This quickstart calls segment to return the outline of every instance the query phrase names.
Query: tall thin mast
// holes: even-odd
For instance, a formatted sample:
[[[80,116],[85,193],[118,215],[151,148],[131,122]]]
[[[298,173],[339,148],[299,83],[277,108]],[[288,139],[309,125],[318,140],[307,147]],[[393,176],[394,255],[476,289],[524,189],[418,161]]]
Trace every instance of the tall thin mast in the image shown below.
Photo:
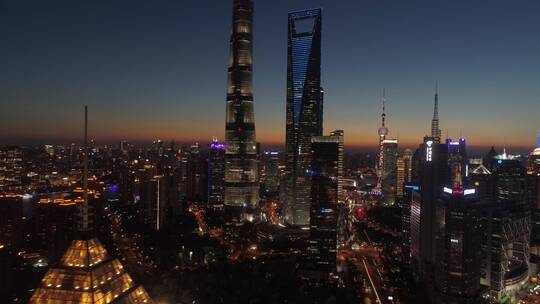
[[[440,143],[441,137],[441,131],[439,125],[438,101],[438,82],[436,82],[436,85],[434,99],[434,110],[432,122],[431,127],[431,136],[436,143]]]
[[[83,159],[83,195],[82,218],[82,231],[89,231],[89,217],[88,194],[88,136],[88,110],[86,105],[85,107],[84,116],[84,136]]]

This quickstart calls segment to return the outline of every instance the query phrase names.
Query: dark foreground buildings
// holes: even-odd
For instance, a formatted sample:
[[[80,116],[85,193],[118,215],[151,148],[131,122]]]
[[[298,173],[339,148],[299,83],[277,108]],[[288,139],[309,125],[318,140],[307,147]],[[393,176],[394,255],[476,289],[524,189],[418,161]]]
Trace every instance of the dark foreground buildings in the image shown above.
[[[469,167],[465,151],[465,140],[461,139],[457,142],[447,140],[445,144],[438,144],[432,137],[427,137],[416,154],[414,182],[404,185],[404,206],[409,212],[404,212],[405,236],[405,252],[411,256],[410,264],[415,276],[423,284],[432,303],[477,303],[481,297],[494,301],[513,300],[529,279],[531,268],[530,256],[531,218],[530,179],[525,168],[518,159],[506,154],[489,153],[483,162],[476,162]]]
[[[433,267],[434,279],[434,293],[435,303],[478,303],[481,288],[480,281],[482,266],[482,257],[481,245],[483,240],[482,213],[482,206],[474,187],[463,187],[457,185],[443,188],[443,192],[436,205],[437,225],[435,244],[436,250]]]
[[[343,131],[339,130],[331,133],[330,136],[317,136],[312,138],[311,151],[312,149],[312,158],[310,171],[311,179],[310,233],[308,252],[308,258],[311,269],[309,277],[328,282],[336,273],[337,234],[341,186],[341,182],[343,175]]]

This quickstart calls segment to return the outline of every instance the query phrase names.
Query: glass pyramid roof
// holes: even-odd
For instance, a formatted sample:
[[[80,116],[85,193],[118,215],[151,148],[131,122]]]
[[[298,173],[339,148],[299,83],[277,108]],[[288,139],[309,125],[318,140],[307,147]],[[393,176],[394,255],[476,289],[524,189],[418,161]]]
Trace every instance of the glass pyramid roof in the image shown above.
[[[105,248],[97,239],[93,238],[89,240],[74,240],[69,247],[61,260],[61,265],[57,268],[52,268],[47,272],[41,282],[41,286],[33,294],[30,303],[45,303],[50,304],[73,303],[154,303],[142,286],[136,286],[132,279],[118,260],[109,257]]]

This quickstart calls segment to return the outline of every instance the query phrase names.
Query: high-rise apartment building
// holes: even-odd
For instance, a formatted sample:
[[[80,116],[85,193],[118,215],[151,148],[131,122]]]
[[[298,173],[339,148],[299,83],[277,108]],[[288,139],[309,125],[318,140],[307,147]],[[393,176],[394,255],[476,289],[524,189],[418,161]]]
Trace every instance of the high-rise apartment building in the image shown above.
[[[287,183],[286,188],[286,221],[291,224],[304,227],[309,225],[310,195],[310,177],[308,171],[311,161],[311,137],[322,135],[323,121],[323,91],[321,85],[321,32],[322,20],[321,9],[307,10],[289,13],[288,18],[288,54],[287,77],[286,132]]]

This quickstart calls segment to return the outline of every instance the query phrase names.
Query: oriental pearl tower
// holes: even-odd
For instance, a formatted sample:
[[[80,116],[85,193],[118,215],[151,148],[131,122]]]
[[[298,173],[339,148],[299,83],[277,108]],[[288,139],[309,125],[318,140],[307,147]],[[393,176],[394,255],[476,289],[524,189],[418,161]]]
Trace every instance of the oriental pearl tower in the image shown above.
[[[385,89],[383,89],[382,106],[381,122],[382,122],[381,126],[378,130],[379,140],[379,151],[377,167],[377,186],[376,191],[381,194],[382,190],[383,169],[384,167],[384,148],[383,143],[389,131],[385,124],[385,120],[386,116],[385,111],[385,104],[386,100],[385,95]]]

